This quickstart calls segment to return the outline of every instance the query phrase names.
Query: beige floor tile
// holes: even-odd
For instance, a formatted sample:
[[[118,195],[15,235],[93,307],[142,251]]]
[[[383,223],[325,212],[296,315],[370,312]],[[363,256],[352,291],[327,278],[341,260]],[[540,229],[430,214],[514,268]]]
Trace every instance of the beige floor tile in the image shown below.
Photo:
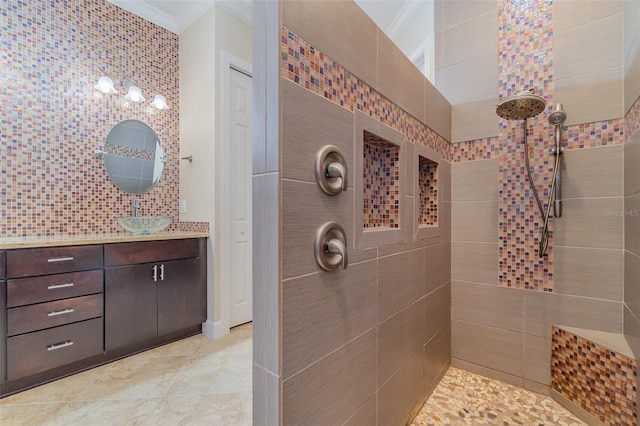
[[[247,421],[245,417],[246,405],[249,399],[246,394],[211,394],[207,395],[172,396],[162,399],[162,406],[158,413],[157,425],[209,425],[251,426],[251,420]]]
[[[138,354],[141,357],[155,357],[178,356],[191,356],[198,352],[198,350],[204,341],[208,339],[201,334],[194,336],[164,345]]]
[[[6,405],[0,406],[0,425],[6,426],[39,425],[43,424],[57,412],[64,403],[49,403],[45,404],[13,405]]]
[[[77,400],[133,399],[159,397],[163,396],[189,358],[185,356],[173,357],[152,357],[136,356],[123,359],[110,364],[105,371],[94,384],[77,395],[72,399]]]
[[[89,425],[93,426],[108,425],[153,425],[158,423],[158,414],[163,408],[163,398],[146,398],[144,399],[104,400],[81,402],[64,403],[42,424],[56,426]]]
[[[237,393],[252,392],[252,353],[234,352],[222,352],[194,357],[188,361],[178,376],[167,391],[166,395],[182,395],[224,393]]]
[[[8,397],[0,399],[0,426],[24,425],[156,425],[160,424],[251,425],[252,421],[252,324],[233,328],[229,335],[213,341],[200,335],[181,340]],[[170,396],[164,396],[170,388],[175,391]]]
[[[80,373],[31,389],[0,399],[0,408],[5,405],[57,402],[71,401],[79,393],[92,386],[106,370],[107,366],[103,366]]]

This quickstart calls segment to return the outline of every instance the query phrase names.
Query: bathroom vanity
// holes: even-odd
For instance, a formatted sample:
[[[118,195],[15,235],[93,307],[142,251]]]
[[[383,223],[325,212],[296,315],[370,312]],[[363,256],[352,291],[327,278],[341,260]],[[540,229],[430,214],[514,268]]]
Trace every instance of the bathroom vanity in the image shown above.
[[[0,397],[175,340],[199,333],[206,318],[206,238],[204,234],[179,232],[142,236],[119,236],[77,240],[51,240],[18,244],[0,243]]]

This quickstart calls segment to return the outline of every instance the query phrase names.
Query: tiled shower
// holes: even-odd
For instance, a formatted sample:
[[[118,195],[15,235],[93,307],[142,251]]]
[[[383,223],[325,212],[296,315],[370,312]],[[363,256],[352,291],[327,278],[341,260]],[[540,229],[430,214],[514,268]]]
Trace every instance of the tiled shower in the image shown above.
[[[265,113],[257,116],[253,182],[255,254],[254,415],[268,424],[400,424],[413,415],[450,364],[548,395],[554,390],[579,404],[586,388],[563,381],[561,373],[575,367],[565,357],[578,352],[595,365],[583,372],[596,390],[617,389],[604,403],[585,400],[583,410],[609,422],[629,423],[633,417],[635,360],[600,343],[597,336],[624,336],[632,352],[640,353],[640,111],[640,1],[523,0],[453,1],[436,1],[436,86],[427,81],[354,3],[347,1],[255,2],[255,105]],[[114,64],[116,73],[135,75],[142,83],[159,86],[170,102],[177,103],[177,37],[107,3],[57,1],[36,7],[34,2],[8,2],[13,9],[0,17],[3,33],[13,31],[15,38],[3,38],[1,58],[12,79],[0,88],[8,120],[0,124],[3,167],[30,171],[10,181],[2,174],[2,209],[19,209],[0,225],[1,236],[44,235],[51,223],[62,233],[116,231],[97,227],[105,214],[118,215],[129,203],[113,192],[90,152],[100,144],[97,135],[124,116],[143,117],[158,125],[173,165],[178,164],[177,107],[161,117],[111,104],[117,115],[101,121],[104,100],[83,95],[105,62]],[[563,130],[565,216],[553,222],[551,248],[541,260],[536,254],[540,225],[523,168],[522,123],[499,120],[494,111],[498,101],[524,88],[533,88],[548,101],[546,113],[527,123],[537,186],[546,199],[551,168],[552,133],[545,117],[556,103],[563,103],[569,118]],[[319,271],[311,244],[315,229],[330,219],[342,224],[348,236],[349,268],[332,272]],[[332,198],[319,191],[313,172],[313,154],[328,143],[338,146],[351,166],[347,190]],[[144,200],[152,213],[177,214],[177,166],[170,166],[158,190]],[[21,41],[36,23],[46,37],[67,41],[42,51]],[[28,85],[33,74],[50,83],[45,91]],[[48,121],[53,111],[69,120],[62,123]],[[75,38],[96,41],[92,47],[69,42]],[[148,35],[131,45],[128,38],[132,33]],[[602,357],[615,364],[600,370]],[[47,66],[35,62],[40,56],[47,58]],[[25,18],[10,23],[8,16]]]
[[[281,405],[265,397],[253,414],[286,423],[400,424],[414,414],[449,361],[443,350],[451,345],[450,364],[576,404],[587,414],[606,422],[633,422],[636,417],[635,360],[627,360],[624,374],[612,366],[597,386],[615,390],[598,410],[575,400],[592,373],[584,369],[585,381],[570,388],[552,382],[552,374],[561,371],[561,357],[590,343],[594,354],[612,354],[605,341],[625,342],[637,353],[640,348],[640,329],[635,300],[637,280],[633,206],[635,192],[628,190],[633,167],[623,167],[636,152],[633,141],[640,89],[638,6],[636,2],[496,1],[436,1],[436,90],[356,6],[348,2],[285,2],[259,10],[270,18],[258,25],[254,39],[264,47],[265,87],[258,100],[269,106],[269,94],[279,93],[280,109],[266,111],[258,150],[262,167],[254,176],[283,201],[281,209],[267,200],[257,209],[281,218],[279,233],[283,265],[280,273],[265,266],[261,285],[282,296],[282,316],[278,315],[278,302],[266,295],[259,314],[280,333],[282,344],[258,340],[256,351],[265,353],[268,362],[255,362],[255,389],[282,394]],[[524,168],[524,155],[530,155],[535,183],[546,203],[553,166],[553,130],[546,118],[560,102],[569,116],[562,130],[564,217],[551,220],[552,236],[545,256],[537,256],[541,224]],[[350,267],[367,269],[366,275],[328,277],[318,272],[303,242],[323,220],[341,221],[350,237]],[[349,190],[336,201],[320,197],[311,177],[301,170],[305,155],[338,140],[353,168]],[[498,101],[528,88],[544,98],[548,107],[541,115],[526,122],[499,119],[494,111]],[[405,140],[395,145],[366,126],[361,150],[358,120],[363,115],[383,132],[400,132]],[[554,324],[570,335],[563,345],[551,343]],[[282,362],[268,364],[269,353],[280,353]],[[522,148],[525,130],[530,143],[529,153]],[[343,281],[358,282],[346,294]],[[373,381],[364,371],[377,372]],[[327,413],[323,406],[339,407]],[[273,130],[279,121],[280,137]]]

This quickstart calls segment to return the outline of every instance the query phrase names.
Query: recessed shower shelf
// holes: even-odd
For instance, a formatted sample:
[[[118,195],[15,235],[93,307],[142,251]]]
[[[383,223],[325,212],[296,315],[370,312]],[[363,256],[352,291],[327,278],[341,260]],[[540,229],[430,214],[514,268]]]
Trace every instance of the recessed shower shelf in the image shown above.
[[[385,244],[405,241],[406,227],[404,223],[405,213],[405,176],[406,170],[405,135],[362,113],[356,113],[355,126],[355,149],[356,164],[355,168],[356,188],[356,228],[355,243],[356,247],[365,248]]]
[[[415,205],[414,222],[414,231],[415,239],[423,239],[436,237],[440,236],[440,207],[439,181],[441,157],[437,152],[421,144],[414,144],[414,165],[415,169],[414,180]]]

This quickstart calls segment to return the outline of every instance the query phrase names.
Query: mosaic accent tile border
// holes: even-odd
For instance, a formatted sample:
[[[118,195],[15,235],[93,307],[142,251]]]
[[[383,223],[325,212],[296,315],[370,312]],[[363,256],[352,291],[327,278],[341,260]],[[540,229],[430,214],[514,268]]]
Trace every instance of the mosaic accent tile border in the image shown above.
[[[630,112],[625,119],[615,119],[567,126],[563,126],[562,146],[566,150],[573,150],[623,144],[625,139],[625,135],[629,136],[626,129],[635,125],[626,123],[634,120],[629,116],[634,113]],[[465,141],[452,144],[452,162],[461,162],[497,158],[502,147],[498,137],[487,138]],[[542,141],[542,154],[551,159],[548,152],[553,144],[553,130],[549,125],[549,138]],[[637,102],[637,125],[636,133],[640,128],[640,102]],[[515,145],[522,144],[516,140]]]
[[[300,37],[283,26],[281,32],[281,76],[351,111],[360,111],[392,128],[401,132],[411,141],[422,144],[436,151],[447,161],[451,158],[450,152],[451,144],[419,120],[412,116],[361,80],[351,72]]]
[[[499,137],[491,137],[455,143],[452,143],[452,147],[451,162],[458,162],[480,160],[496,158],[500,149]]]
[[[438,226],[438,185],[437,176],[438,164],[426,158],[420,156],[418,166],[418,181],[420,201],[420,206],[418,224],[420,226]]]
[[[498,31],[499,101],[523,90],[537,88],[534,92],[544,97],[548,106],[544,114],[527,121],[529,137],[531,164],[541,198],[545,198],[549,179],[553,171],[553,164],[546,161],[547,156],[542,153],[548,147],[549,135],[546,117],[552,108],[553,78],[553,55],[552,0],[524,0],[520,1],[500,0],[498,16]],[[499,120],[499,134],[500,148],[498,152],[500,181],[499,198],[499,284],[503,286],[548,291],[553,290],[553,246],[551,240],[547,252],[541,260],[537,255],[542,220],[533,199],[524,170],[523,121]]]
[[[177,230],[185,232],[200,232],[209,233],[209,222],[200,222],[182,221],[177,223]]]
[[[584,338],[554,326],[552,330],[551,387],[555,390],[593,415],[606,424],[625,425],[637,425],[637,408],[636,404],[637,382],[637,362],[633,359],[604,347]]]
[[[624,121],[625,133],[627,138],[632,138],[636,133],[640,131],[640,96],[635,102],[626,115]]]
[[[364,229],[379,228],[399,228],[400,224],[399,217],[400,185],[399,160],[400,148],[393,144],[379,141],[370,132],[364,131],[365,139],[363,146],[363,189],[364,193],[363,202],[363,225]]]
[[[19,237],[94,234],[126,232],[115,222],[115,216],[129,215],[132,196],[124,193],[114,186],[105,172],[103,163],[91,153],[97,148],[101,148],[110,129],[123,119],[138,119],[152,127],[160,138],[167,158],[163,175],[153,191],[139,196],[144,214],[178,217],[179,142],[178,137],[178,36],[105,1],[81,0],[72,1],[52,0],[45,2],[23,1],[0,2],[0,138],[0,193],[0,237]],[[152,89],[162,92],[173,109],[166,111],[150,111],[145,106],[123,103],[122,80],[126,77],[136,79],[147,98],[152,96]],[[120,95],[105,96],[93,89],[103,71],[113,74]]]
[[[613,119],[604,121],[588,123],[563,127],[563,148],[570,150],[615,145],[624,143],[624,119]],[[554,140],[552,135],[551,140]]]

